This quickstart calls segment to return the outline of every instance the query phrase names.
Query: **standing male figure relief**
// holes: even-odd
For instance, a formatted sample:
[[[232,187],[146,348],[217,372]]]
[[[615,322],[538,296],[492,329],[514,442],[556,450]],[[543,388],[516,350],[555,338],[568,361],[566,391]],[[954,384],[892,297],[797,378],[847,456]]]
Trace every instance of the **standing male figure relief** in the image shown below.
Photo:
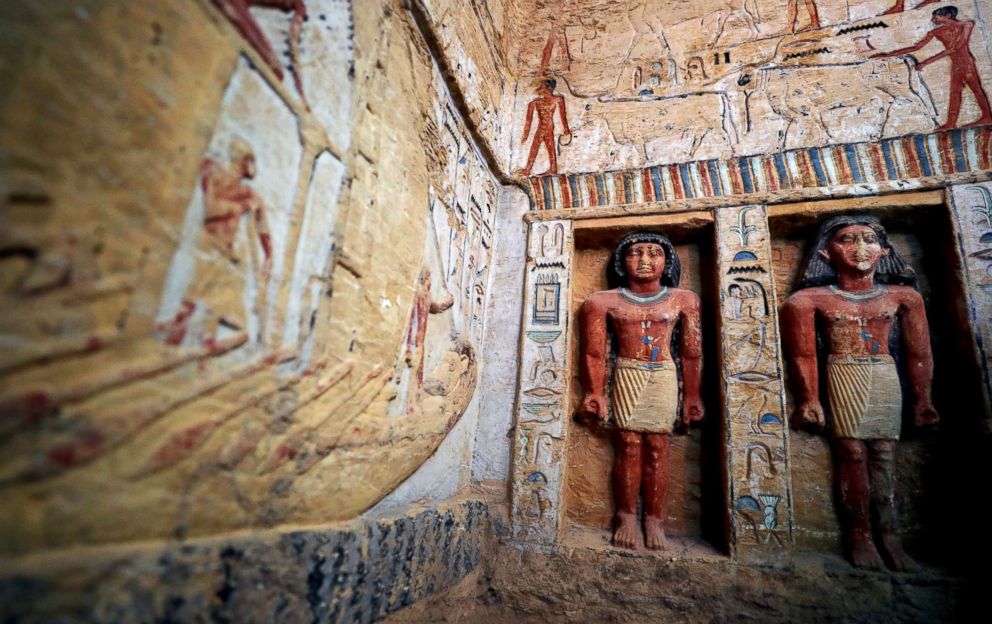
[[[670,240],[658,233],[638,232],[623,237],[612,256],[612,268],[623,287],[594,293],[582,305],[580,321],[581,350],[580,373],[585,396],[578,416],[593,426],[603,426],[612,415],[614,451],[613,489],[617,507],[612,541],[619,547],[635,548],[639,531],[637,513],[638,493],[643,497],[645,545],[650,549],[664,549],[670,435],[677,424],[686,425],[703,417],[703,404],[700,393],[701,369],[701,330],[699,297],[693,292],[677,288],[682,270]],[[681,362],[683,394],[679,412],[679,375],[671,348],[673,331],[680,327],[677,349]],[[610,362],[614,371],[607,399]],[[611,332],[616,356],[611,357]]]
[[[935,130],[942,131],[956,128],[964,89],[968,87],[974,96],[981,114],[979,118],[964,127],[992,124],[992,109],[981,82],[976,61],[970,50],[970,39],[976,23],[970,21],[957,19],[958,9],[953,6],[944,6],[933,11],[931,21],[937,27],[928,32],[926,36],[914,45],[889,52],[875,54],[871,58],[883,58],[912,53],[922,48],[935,38],[944,45],[944,50],[916,64],[917,70],[946,57],[950,62],[948,69],[950,80],[948,109],[946,121]]]

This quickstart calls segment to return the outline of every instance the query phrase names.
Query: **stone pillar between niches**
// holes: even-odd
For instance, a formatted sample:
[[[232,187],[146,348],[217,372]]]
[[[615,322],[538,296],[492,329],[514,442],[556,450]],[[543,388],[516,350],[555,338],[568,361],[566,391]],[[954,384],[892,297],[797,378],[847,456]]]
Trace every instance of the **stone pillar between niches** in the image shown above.
[[[992,355],[992,182],[952,186],[949,190],[953,226],[955,230],[964,273],[966,300],[973,342],[981,369],[986,409],[986,427],[992,431]]]
[[[564,463],[569,406],[568,341],[571,320],[569,316],[570,289],[573,249],[573,231],[571,221],[537,221],[529,226],[519,367],[516,401],[512,474],[512,531],[514,539],[548,545],[557,542],[564,528],[563,517]]]
[[[769,226],[765,206],[751,206],[717,209],[715,226],[720,303],[720,339],[727,485],[731,551],[738,558],[759,560],[791,545],[793,516],[788,445],[788,419],[785,407],[782,358],[779,334],[777,300],[772,275]]]

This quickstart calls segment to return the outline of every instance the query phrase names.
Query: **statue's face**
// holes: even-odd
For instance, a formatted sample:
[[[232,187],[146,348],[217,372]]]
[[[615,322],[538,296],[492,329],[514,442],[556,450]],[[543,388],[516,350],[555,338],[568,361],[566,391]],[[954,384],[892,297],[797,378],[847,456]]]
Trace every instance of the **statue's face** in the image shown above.
[[[888,248],[883,248],[877,234],[874,229],[866,225],[849,225],[838,230],[833,234],[826,250],[820,252],[839,273],[846,269],[862,273],[868,273],[874,271],[880,259],[889,253]]]
[[[665,252],[662,246],[656,243],[635,243],[627,249],[625,257],[625,268],[628,279],[635,281],[651,281],[660,279],[665,268],[666,258]]]

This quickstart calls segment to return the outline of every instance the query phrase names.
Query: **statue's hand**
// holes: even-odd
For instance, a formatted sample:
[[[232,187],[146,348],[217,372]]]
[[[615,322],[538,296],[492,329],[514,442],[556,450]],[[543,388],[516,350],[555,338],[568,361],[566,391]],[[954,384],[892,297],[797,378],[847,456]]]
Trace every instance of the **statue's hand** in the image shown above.
[[[794,412],[792,419],[792,426],[796,429],[804,429],[812,431],[820,431],[825,425],[825,418],[822,406],[818,401],[807,401],[799,405]]]
[[[585,395],[583,402],[578,415],[579,419],[591,426],[599,426],[604,424],[607,419],[607,404],[604,394],[590,393]]]
[[[919,402],[914,409],[914,422],[917,427],[924,427],[936,425],[939,421],[939,415],[931,402]]]
[[[687,398],[684,400],[682,412],[682,422],[687,428],[690,423],[702,420],[704,413],[704,409],[702,401],[700,397],[696,397],[692,398]]]

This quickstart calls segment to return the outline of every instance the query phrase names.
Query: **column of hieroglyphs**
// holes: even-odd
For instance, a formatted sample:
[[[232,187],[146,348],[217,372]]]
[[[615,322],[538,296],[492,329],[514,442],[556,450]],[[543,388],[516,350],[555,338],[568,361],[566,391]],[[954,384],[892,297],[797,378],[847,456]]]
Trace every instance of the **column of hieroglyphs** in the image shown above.
[[[561,494],[563,490],[566,423],[569,412],[568,336],[570,327],[569,311],[572,247],[572,225],[570,221],[539,221],[530,225],[525,280],[523,331],[521,338],[521,354],[515,416],[515,437],[512,474],[512,525],[514,538],[548,544],[557,541],[562,525]]]
[[[955,186],[950,188],[952,219],[955,227],[964,271],[966,300],[974,338],[979,357],[986,400],[986,418],[988,426],[992,428],[992,414],[989,406],[992,402],[992,380],[989,375],[992,364],[992,183],[980,183]]]
[[[770,239],[766,211],[763,206],[744,206],[721,209],[716,212],[716,239],[718,254],[722,364],[721,376],[724,395],[725,435],[731,527],[730,544],[736,555],[755,555],[788,545],[792,535],[792,503],[788,451],[788,431],[784,397],[776,296],[771,271]]]

